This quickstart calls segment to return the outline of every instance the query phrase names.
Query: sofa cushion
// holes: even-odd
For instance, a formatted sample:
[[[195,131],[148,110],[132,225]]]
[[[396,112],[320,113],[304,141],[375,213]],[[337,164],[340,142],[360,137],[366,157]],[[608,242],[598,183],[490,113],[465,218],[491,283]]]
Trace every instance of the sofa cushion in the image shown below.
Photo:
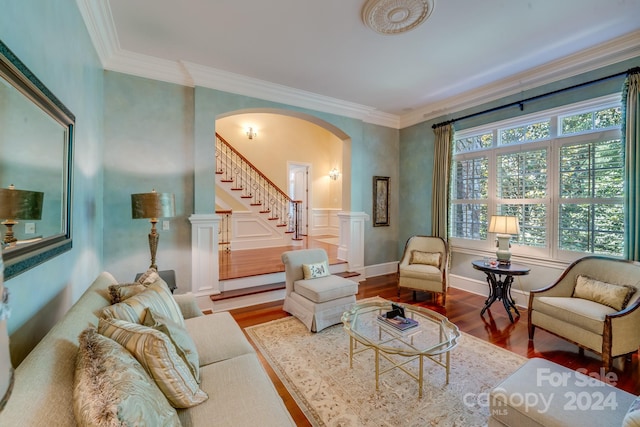
[[[599,335],[603,335],[603,323],[606,315],[615,313],[616,309],[595,302],[578,298],[568,297],[536,297],[533,302],[532,309],[548,315],[567,323],[579,326],[579,329],[584,329],[590,331]]]
[[[115,319],[99,319],[98,328],[99,333],[119,343],[132,353],[153,379],[172,405],[177,408],[186,408],[194,406],[205,401],[208,397],[199,387],[188,366],[177,353],[175,347],[168,336],[152,328],[146,326]]]
[[[304,279],[313,279],[318,278],[325,277],[330,275],[328,263],[327,261],[321,261],[323,262],[308,264],[302,264],[303,271],[303,275]]]
[[[573,297],[586,299],[592,301],[609,306],[619,311],[625,308],[633,295],[636,291],[636,288],[628,285],[621,285],[604,282],[582,275],[578,275],[576,279],[576,285],[573,293]]]
[[[167,335],[171,340],[175,347],[178,354],[188,366],[192,374],[198,383],[200,382],[199,365],[199,359],[195,343],[185,328],[178,324],[168,317],[156,312],[152,309],[148,308],[144,318],[143,325],[151,327]]]
[[[306,280],[299,280],[294,283],[294,291],[300,295],[316,303],[320,303],[333,300],[340,298],[357,294],[359,285],[355,282],[336,275],[330,275],[324,277]]]
[[[244,354],[255,353],[254,349],[247,339],[239,326],[228,312],[221,312],[192,318],[186,320],[186,328],[195,343],[199,357],[200,366],[203,367],[209,364],[232,358]]]
[[[202,382],[201,387],[208,393],[210,397],[206,404],[183,410],[178,410],[178,415],[184,427],[199,426],[233,427],[246,426],[274,427],[291,426],[295,425],[269,377],[265,372],[256,354],[252,353],[239,356],[208,365],[202,368]]]
[[[412,278],[437,282],[442,282],[442,273],[439,268],[432,265],[422,264],[410,264],[408,265],[404,265],[399,271],[400,277]]]
[[[437,252],[425,252],[416,250],[412,250],[410,259],[409,264],[420,264],[433,266],[439,269],[441,261],[441,253]]]
[[[121,345],[97,333],[94,328],[88,328],[80,334],[78,352],[76,359],[73,398],[74,412],[78,425],[91,426],[140,425],[155,426],[181,426],[176,412],[136,359]]]
[[[156,281],[147,286],[146,290],[121,302],[105,308],[103,311],[104,317],[119,319],[134,323],[142,324],[145,314],[145,308],[151,308],[156,312],[170,318],[177,323],[184,326],[184,319],[180,310],[171,293],[167,284],[159,276]]]

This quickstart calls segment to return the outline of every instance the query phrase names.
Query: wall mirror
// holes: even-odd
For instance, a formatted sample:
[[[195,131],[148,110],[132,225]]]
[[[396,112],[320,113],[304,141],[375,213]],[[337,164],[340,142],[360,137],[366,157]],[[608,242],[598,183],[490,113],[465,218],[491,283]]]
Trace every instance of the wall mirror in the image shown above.
[[[0,225],[0,237],[6,280],[34,266],[71,249],[71,202],[72,146],[75,117],[9,49],[4,43],[0,40]]]

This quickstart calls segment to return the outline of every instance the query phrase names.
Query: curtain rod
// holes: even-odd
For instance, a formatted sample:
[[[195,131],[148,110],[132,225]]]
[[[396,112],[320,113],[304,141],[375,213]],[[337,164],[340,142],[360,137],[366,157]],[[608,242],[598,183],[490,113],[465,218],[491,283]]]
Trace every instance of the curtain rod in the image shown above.
[[[640,73],[640,67],[635,67],[625,71],[597,79],[549,92],[548,93],[535,96],[519,101],[513,102],[481,111],[432,125],[433,129],[453,123],[462,120],[490,113],[515,106],[518,106],[522,112],[524,108],[524,103],[540,99],[563,92],[590,85],[624,75],[628,75],[636,73]]]

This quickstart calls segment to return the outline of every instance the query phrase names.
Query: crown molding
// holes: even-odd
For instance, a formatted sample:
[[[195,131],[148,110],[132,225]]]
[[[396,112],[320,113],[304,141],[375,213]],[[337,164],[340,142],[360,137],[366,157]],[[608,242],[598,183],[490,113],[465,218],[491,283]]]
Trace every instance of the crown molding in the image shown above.
[[[112,15],[108,1],[75,0],[89,34],[93,45],[96,50],[101,62],[104,67],[114,53],[120,50],[119,44]]]
[[[640,31],[635,31],[597,46],[526,71],[492,84],[424,106],[400,117],[400,129],[477,106],[531,89],[555,82],[640,56]]]
[[[313,93],[187,62],[166,60],[122,50],[119,43],[108,1],[76,0],[93,44],[105,69],[186,86],[199,86],[338,115],[358,119],[368,123],[399,129],[451,114],[530,89],[640,56],[640,31],[634,32],[586,50],[526,71],[492,84],[423,106],[400,116],[380,111],[375,108]]]
[[[399,117],[389,114],[378,112],[375,108],[334,98],[273,83],[188,62],[182,62],[184,67],[192,78],[195,86],[199,86],[266,100],[281,103],[328,113],[340,115],[390,127],[398,127]]]

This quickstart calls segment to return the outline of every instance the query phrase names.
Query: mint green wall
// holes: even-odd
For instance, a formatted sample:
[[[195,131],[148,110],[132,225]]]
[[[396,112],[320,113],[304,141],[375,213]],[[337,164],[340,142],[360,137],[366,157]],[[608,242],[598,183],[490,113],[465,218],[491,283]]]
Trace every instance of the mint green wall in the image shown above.
[[[400,134],[401,195],[402,205],[401,213],[402,221],[399,246],[403,247],[404,243],[409,236],[416,234],[430,234],[431,214],[431,184],[433,165],[433,149],[434,143],[433,124],[479,112],[520,100],[541,95],[622,72],[639,65],[640,61],[640,57],[540,87],[525,91],[520,94],[508,97],[403,129]],[[624,80],[624,76],[565,92],[526,103],[523,112],[514,107],[456,122],[454,126],[458,130],[475,127],[483,124],[527,114],[559,106],[620,92]],[[564,268],[563,264],[540,266],[533,259],[529,265],[532,270],[529,276],[521,277],[518,283],[524,291],[540,287],[551,282],[560,275]],[[450,274],[473,279],[484,282],[484,274],[473,269],[469,263],[481,255],[466,254],[454,252],[452,256]]]
[[[76,116],[75,139],[74,144],[72,230],[73,244],[72,250],[9,280],[5,284],[9,290],[12,315],[8,322],[14,364],[18,363],[82,293],[102,269],[102,163],[103,71],[74,0],[43,1],[39,0],[0,0],[0,38],[16,55]]]
[[[175,193],[176,217],[162,220],[156,225],[160,236],[156,260],[159,270],[175,270],[177,283],[186,293],[191,274],[191,230],[188,218],[193,212],[194,199],[193,192],[194,161],[193,140],[193,88],[153,80],[110,71],[106,71],[104,81],[105,90],[104,125],[105,144],[104,155],[104,202],[105,206],[104,225],[104,267],[120,281],[132,281],[137,273],[146,271],[150,264],[150,252],[147,237],[151,227],[149,220],[131,218],[131,194],[152,192]],[[169,221],[169,230],[162,230],[162,221]]]
[[[435,137],[431,128],[431,124],[425,123],[420,123],[401,130],[400,135],[401,142],[399,151],[400,177],[400,193],[401,207],[400,211],[401,227],[399,231],[399,238],[397,243],[399,258],[403,252],[407,239],[413,235],[431,235],[431,209],[434,142]]]

